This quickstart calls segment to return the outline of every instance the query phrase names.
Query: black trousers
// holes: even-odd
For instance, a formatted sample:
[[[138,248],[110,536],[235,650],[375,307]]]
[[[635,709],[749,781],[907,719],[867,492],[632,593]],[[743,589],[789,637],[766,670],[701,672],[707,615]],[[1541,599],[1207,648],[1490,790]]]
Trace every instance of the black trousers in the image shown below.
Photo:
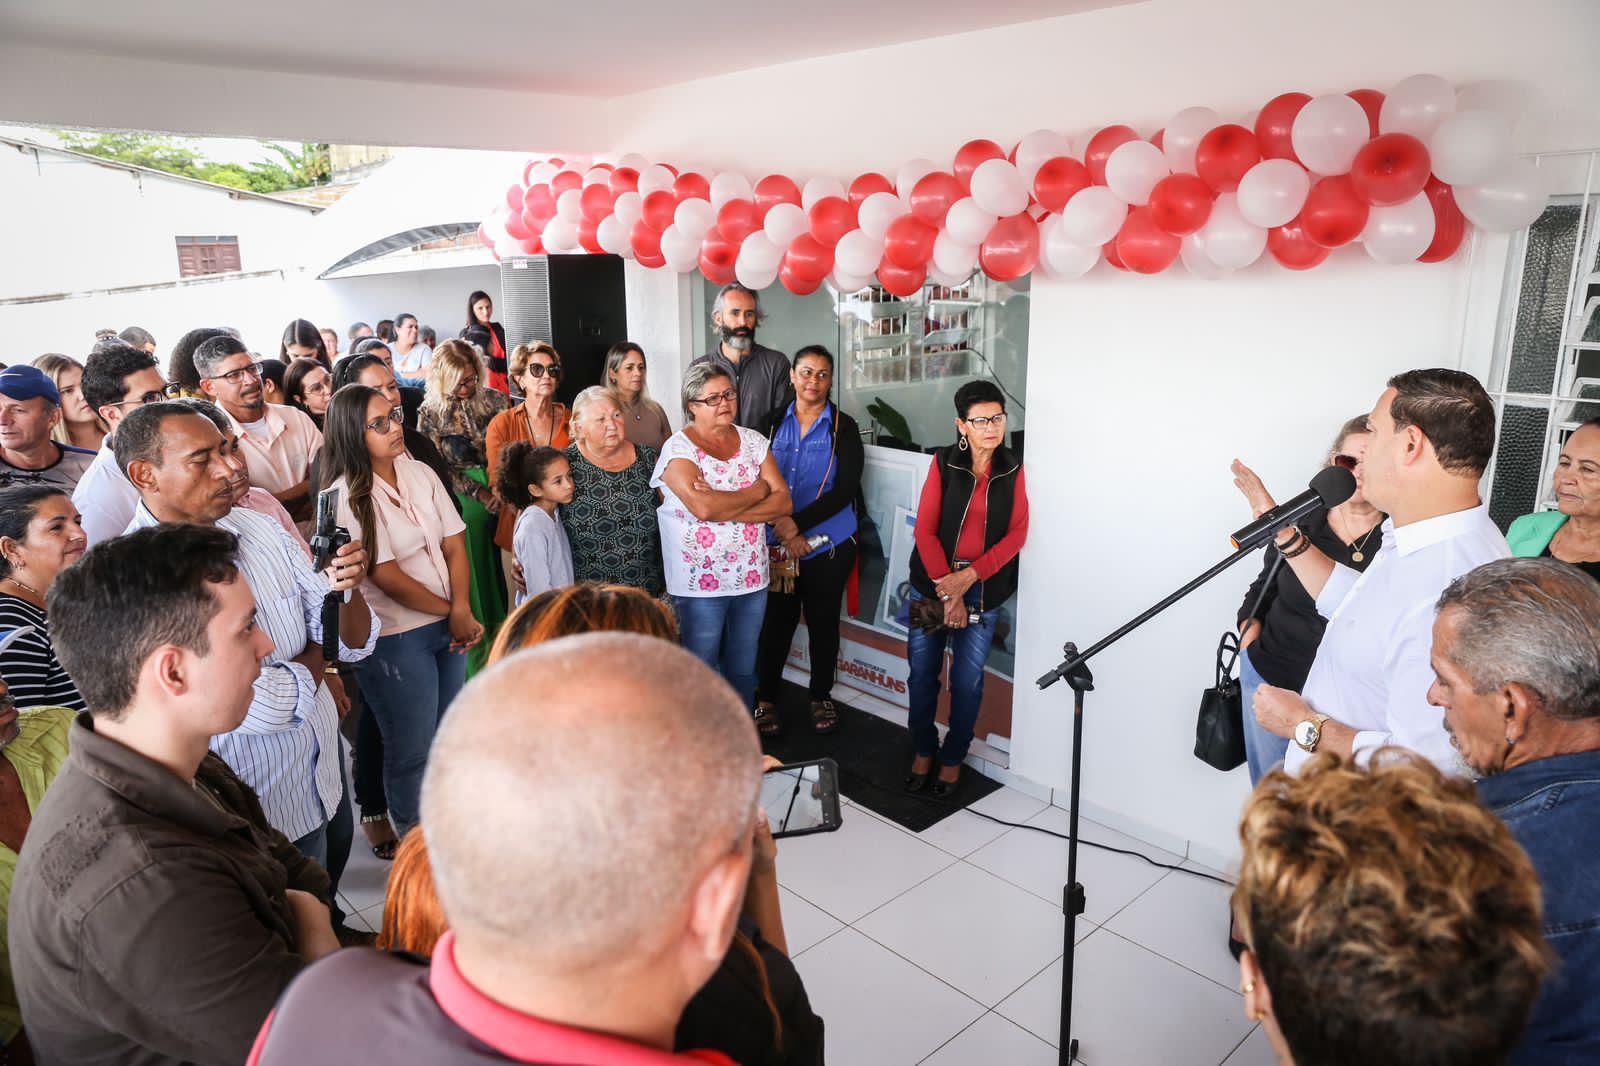
[[[775,703],[781,688],[783,668],[803,610],[808,629],[811,670],[809,689],[811,700],[830,699],[840,644],[840,613],[845,588],[857,555],[857,541],[853,538],[829,552],[801,562],[794,593],[769,592],[758,649],[757,700]]]

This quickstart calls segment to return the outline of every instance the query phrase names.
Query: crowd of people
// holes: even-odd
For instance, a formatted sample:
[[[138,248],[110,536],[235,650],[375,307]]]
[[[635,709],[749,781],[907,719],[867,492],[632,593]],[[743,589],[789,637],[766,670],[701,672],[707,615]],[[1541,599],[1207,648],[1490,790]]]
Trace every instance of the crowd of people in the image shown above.
[[[439,341],[408,312],[340,335],[298,318],[284,329],[278,359],[262,359],[230,328],[195,328],[176,341],[163,371],[146,330],[99,337],[82,362],[59,354],[0,370],[0,957],[0,1063],[542,1062],[819,1065],[825,1030],[787,953],[771,833],[757,802],[763,742],[793,727],[851,738],[832,690],[845,591],[861,550],[863,435],[836,400],[834,355],[816,344],[789,355],[758,345],[759,297],[736,283],[716,295],[713,348],[685,368],[678,417],[648,396],[644,350],[617,342],[600,384],[561,400],[562,356],[549,343],[509,343],[486,292],[471,293],[461,334]],[[1393,378],[1370,412],[1342,425],[1326,460],[1355,474],[1355,496],[1280,533],[1239,614],[1253,791],[1239,826],[1244,858],[1231,909],[1244,1004],[1287,1064],[1581,1063],[1600,1058],[1600,611],[1600,421],[1570,435],[1554,478],[1559,511],[1522,518],[1502,537],[1477,495],[1494,446],[1494,408],[1478,381],[1455,370],[1415,370]],[[918,504],[910,582],[908,790],[954,797],[973,737],[999,608],[1015,594],[1030,521],[1025,473],[998,386],[974,379],[954,393],[954,441],[934,451]],[[337,890],[355,839],[354,799],[368,847],[394,863],[377,941],[345,925]],[[805,716],[783,716],[783,666],[803,615],[812,666]],[[315,560],[310,537],[319,495],[333,489],[348,542]],[[1276,502],[1249,467],[1235,462],[1234,480],[1258,516]],[[935,721],[948,683],[948,726]]]

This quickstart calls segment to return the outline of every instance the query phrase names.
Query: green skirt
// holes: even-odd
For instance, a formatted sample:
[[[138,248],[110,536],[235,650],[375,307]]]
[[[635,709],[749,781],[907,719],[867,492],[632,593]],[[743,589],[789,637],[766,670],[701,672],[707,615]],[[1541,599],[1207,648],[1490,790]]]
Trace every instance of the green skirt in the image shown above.
[[[469,679],[484,666],[498,631],[507,614],[504,577],[499,551],[493,540],[498,520],[477,499],[457,494],[457,498],[462,504],[470,574],[470,596],[473,615],[484,628],[484,638],[468,654],[466,675]],[[479,467],[463,471],[464,476],[488,488],[486,471]]]

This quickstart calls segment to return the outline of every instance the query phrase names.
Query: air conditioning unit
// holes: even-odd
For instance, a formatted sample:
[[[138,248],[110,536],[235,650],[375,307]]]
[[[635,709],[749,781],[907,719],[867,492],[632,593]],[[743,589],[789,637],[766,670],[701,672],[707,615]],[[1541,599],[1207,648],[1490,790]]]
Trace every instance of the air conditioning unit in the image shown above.
[[[507,335],[508,349],[537,340],[551,344],[561,355],[564,374],[557,395],[564,404],[588,386],[604,384],[605,357],[609,347],[628,338],[623,262],[620,256],[605,254],[562,254],[506,257],[500,263],[502,297],[495,306]]]

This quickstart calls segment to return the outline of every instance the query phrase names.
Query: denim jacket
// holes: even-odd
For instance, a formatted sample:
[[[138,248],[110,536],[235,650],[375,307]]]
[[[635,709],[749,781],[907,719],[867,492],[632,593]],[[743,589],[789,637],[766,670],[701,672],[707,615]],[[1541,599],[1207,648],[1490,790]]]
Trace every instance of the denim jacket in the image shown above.
[[[1479,782],[1480,797],[1505,821],[1534,864],[1543,886],[1545,937],[1559,960],[1546,981],[1522,1040],[1510,1062],[1527,1066],[1564,1066],[1600,1062],[1600,750],[1536,760]]]

